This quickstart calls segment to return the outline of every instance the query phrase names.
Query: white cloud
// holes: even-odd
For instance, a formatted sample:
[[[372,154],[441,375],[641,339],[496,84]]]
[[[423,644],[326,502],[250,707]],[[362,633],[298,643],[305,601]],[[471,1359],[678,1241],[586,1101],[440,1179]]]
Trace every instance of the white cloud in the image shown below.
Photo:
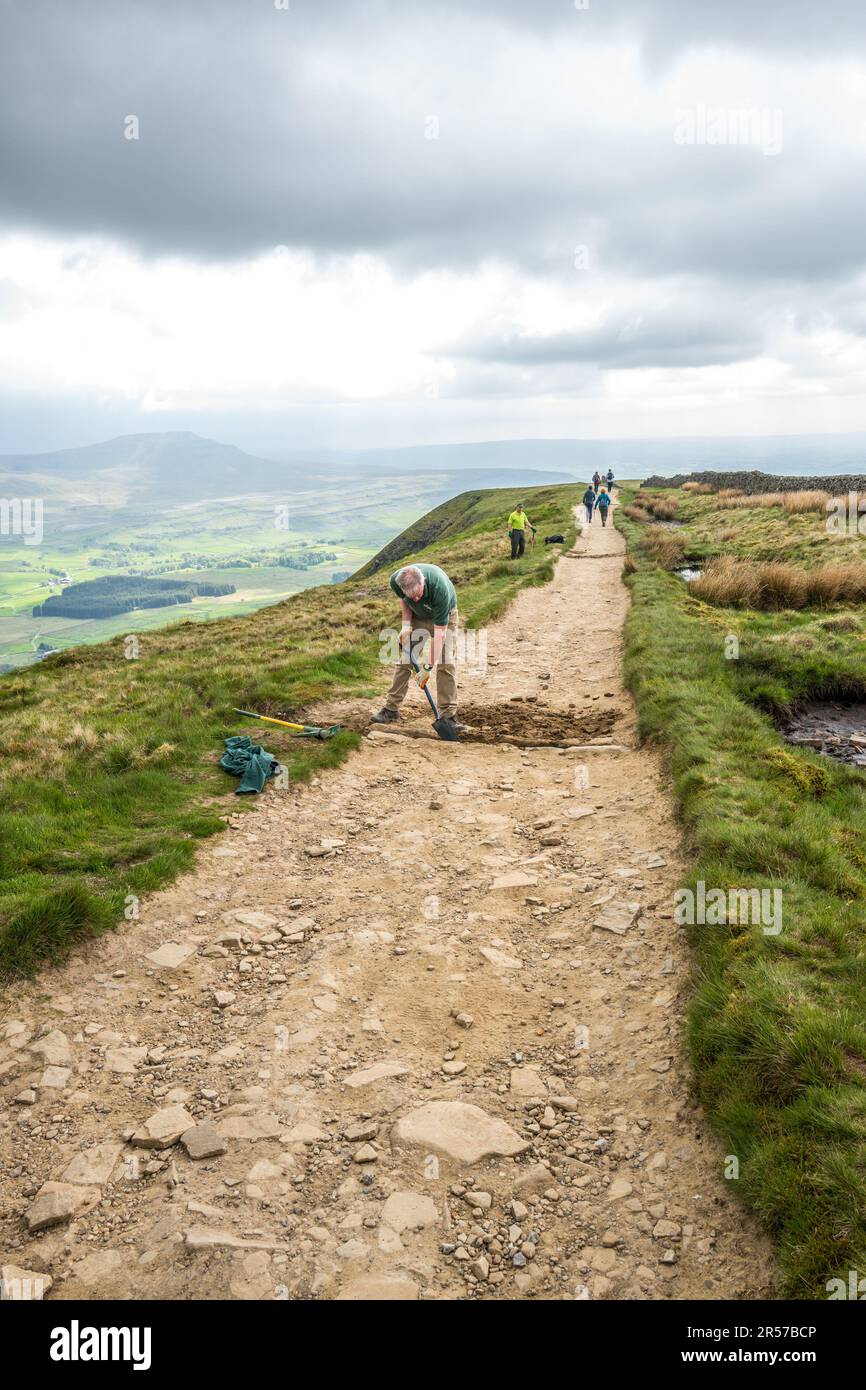
[[[399,428],[402,441],[521,432],[680,433],[789,428],[866,428],[866,291],[861,188],[866,174],[865,61],[847,40],[866,26],[863,7],[838,4],[836,39],[822,38],[814,7],[797,0],[703,6],[682,0],[648,0],[569,13],[568,0],[467,5],[445,0],[294,5],[289,15],[228,4],[124,7],[124,24],[105,5],[53,6],[52,44],[37,47],[43,0],[1,12],[11,67],[0,93],[5,232],[0,237],[0,368],[6,388],[65,409],[76,398],[142,412],[152,428],[185,412],[268,413],[307,423],[336,405],[368,444]],[[676,111],[781,113],[770,144],[676,144]],[[131,110],[141,115],[141,141],[123,141],[122,118]],[[439,119],[439,139],[424,139],[429,115]]]

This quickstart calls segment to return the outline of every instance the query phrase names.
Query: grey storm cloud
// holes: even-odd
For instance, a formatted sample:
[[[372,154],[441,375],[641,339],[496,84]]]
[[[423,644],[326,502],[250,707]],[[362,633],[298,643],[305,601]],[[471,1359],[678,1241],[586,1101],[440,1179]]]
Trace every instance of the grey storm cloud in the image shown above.
[[[784,338],[788,362],[797,359],[785,333],[836,328],[866,339],[866,289],[859,276],[866,260],[866,148],[854,99],[864,82],[866,3],[847,0],[590,0],[585,10],[568,0],[291,0],[287,9],[262,0],[0,0],[0,229],[120,240],[150,258],[177,254],[198,261],[239,259],[283,244],[324,259],[357,252],[380,255],[397,275],[498,263],[553,282],[564,303],[579,306],[584,283],[612,287],[611,300],[597,327],[544,334],[515,331],[506,309],[469,336],[430,354],[434,365],[453,364],[440,387],[447,400],[593,394],[602,371],[726,365],[773,353]],[[736,54],[758,85],[750,100],[785,105],[782,149],[680,145],[673,137],[677,105],[725,102],[728,57]],[[826,101],[797,100],[797,78],[824,63]],[[0,321],[27,307],[16,287],[0,282]],[[610,62],[611,79],[583,89],[581,62],[597,77]],[[589,252],[585,281],[574,263],[578,246]],[[140,138],[125,139],[124,122],[134,115]],[[848,95],[851,130],[838,125]]]
[[[657,59],[672,55],[692,46],[723,45],[757,51],[844,52],[866,36],[866,12],[859,0],[824,0],[820,5],[808,0],[719,0],[629,0],[625,3],[608,3],[604,0],[587,0],[585,5],[570,0],[473,0],[473,6],[500,20],[508,18],[517,25],[562,29],[574,25],[577,10],[580,22],[603,34],[628,30],[638,35],[645,50]],[[453,0],[454,7],[459,7],[460,0]]]
[[[709,152],[675,146],[667,105],[649,127],[640,116],[629,126],[614,83],[606,106],[593,109],[557,85],[575,45],[614,38],[642,45],[657,60],[709,42],[778,55],[841,51],[866,33],[866,6],[841,0],[700,4],[687,0],[640,0],[579,10],[567,0],[324,0],[291,0],[287,11],[263,0],[76,0],[0,0],[0,220],[8,227],[121,238],[150,255],[178,253],[201,259],[237,257],[284,244],[325,256],[361,250],[386,254],[396,268],[412,270],[498,259],[534,272],[567,275],[576,242],[590,243],[600,261],[634,273],[706,269],[727,276],[839,276],[861,263],[865,171],[860,153],[825,158],[825,131],[807,130],[794,158],[768,159],[752,148]],[[124,119],[133,114],[140,122],[139,140],[124,139]],[[439,139],[427,139],[431,114],[440,121]],[[800,234],[792,236],[792,208],[801,213]]]
[[[727,364],[759,355],[764,339],[758,324],[737,314],[684,299],[679,303],[655,310],[610,316],[604,323],[584,330],[545,334],[505,334],[478,337],[453,346],[450,354],[479,362],[533,368],[591,363],[601,368],[688,367]]]

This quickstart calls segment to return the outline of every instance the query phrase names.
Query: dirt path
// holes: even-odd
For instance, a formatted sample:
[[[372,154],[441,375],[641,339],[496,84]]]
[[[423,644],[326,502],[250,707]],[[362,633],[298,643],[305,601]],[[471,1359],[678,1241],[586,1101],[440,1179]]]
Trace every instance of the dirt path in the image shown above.
[[[198,871],[142,904],[140,920],[81,951],[71,965],[13,993],[0,1028],[2,1262],[53,1279],[49,1298],[755,1298],[770,1293],[770,1253],[722,1176],[723,1155],[690,1101],[680,1039],[687,971],[686,947],[671,918],[678,832],[655,754],[635,748],[635,714],[620,681],[623,540],[596,520],[546,588],[526,590],[488,634],[488,674],[463,680],[463,707],[485,712],[486,727],[544,731],[571,727],[597,749],[442,743],[376,732],[347,764],[301,792],[271,790],[225,834],[201,849]],[[429,714],[413,689],[407,725],[429,731]]]

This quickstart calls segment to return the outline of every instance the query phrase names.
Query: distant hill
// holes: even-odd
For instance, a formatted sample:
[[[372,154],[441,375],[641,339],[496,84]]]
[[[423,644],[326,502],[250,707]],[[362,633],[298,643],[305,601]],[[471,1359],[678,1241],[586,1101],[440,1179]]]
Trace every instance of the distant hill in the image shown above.
[[[47,499],[90,500],[92,505],[119,507],[141,499],[158,504],[261,493],[297,496],[345,484],[347,491],[360,480],[417,477],[423,505],[436,490],[443,497],[452,495],[460,483],[486,487],[573,481],[572,473],[549,467],[534,468],[528,457],[518,457],[508,445],[459,446],[352,453],[288,450],[284,459],[268,459],[249,454],[238,447],[182,431],[126,435],[86,446],[39,454],[0,454],[0,488],[13,496],[29,485]]]

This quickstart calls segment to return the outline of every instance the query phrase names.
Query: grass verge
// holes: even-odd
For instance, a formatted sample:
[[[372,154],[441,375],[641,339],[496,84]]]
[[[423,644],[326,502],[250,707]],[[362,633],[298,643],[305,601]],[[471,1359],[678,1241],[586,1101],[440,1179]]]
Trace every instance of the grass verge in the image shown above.
[[[840,605],[833,619],[803,611],[766,613],[703,604],[679,578],[661,569],[640,520],[619,510],[616,520],[628,539],[633,603],[626,625],[626,680],[636,696],[642,733],[665,749],[692,859],[692,870],[684,887],[781,891],[783,930],[768,936],[760,922],[689,927],[696,963],[689,1035],[697,1091],[729,1154],[739,1161],[738,1191],[776,1238],[786,1296],[823,1298],[828,1280],[866,1269],[866,780],[861,773],[784,744],[772,718],[809,696],[866,698],[866,638],[860,608]],[[777,553],[813,557],[824,519],[784,510],[756,509],[750,548],[741,532],[733,538],[740,554],[760,554],[774,531]],[[677,535],[693,555],[696,537],[722,555],[725,511],[712,498],[689,491],[677,515],[691,524]]]

